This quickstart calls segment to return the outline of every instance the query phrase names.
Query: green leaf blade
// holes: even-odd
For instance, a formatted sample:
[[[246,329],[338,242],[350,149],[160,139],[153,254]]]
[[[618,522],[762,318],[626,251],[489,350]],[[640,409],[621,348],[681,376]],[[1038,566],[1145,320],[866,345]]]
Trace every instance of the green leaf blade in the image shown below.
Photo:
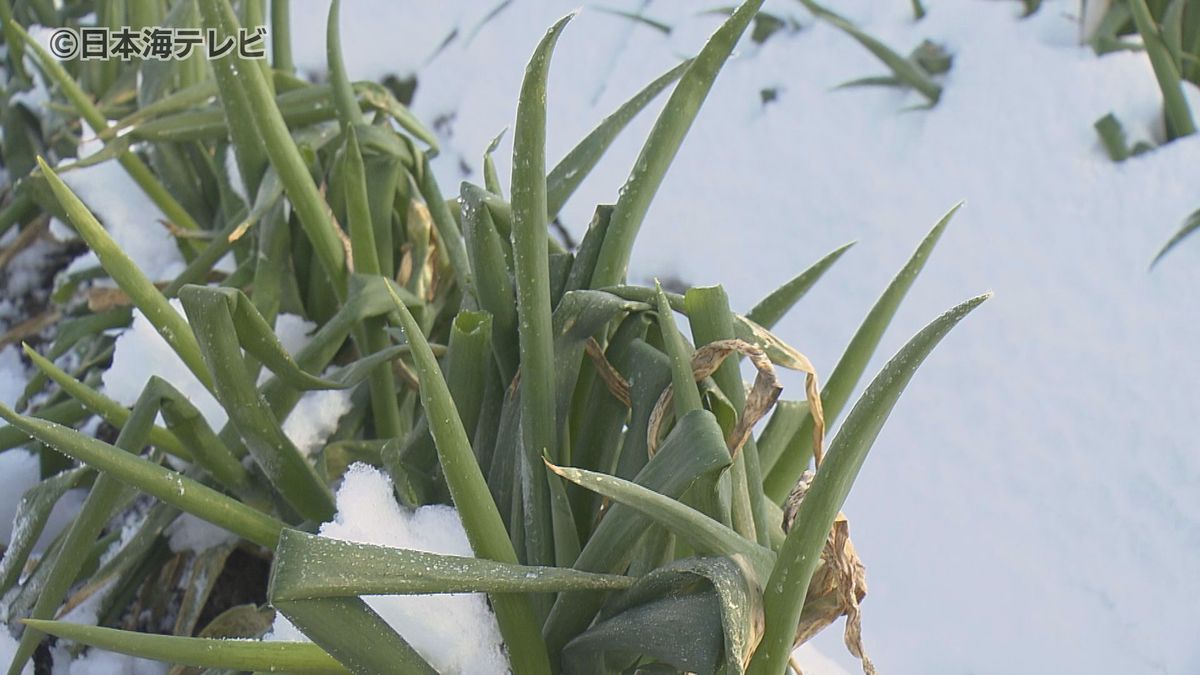
[[[59,202],[77,231],[100,260],[101,264],[121,289],[129,295],[133,303],[202,383],[207,387],[212,388],[212,378],[205,365],[193,332],[181,315],[172,308],[164,296],[120,248],[90,211],[43,159],[39,158],[39,166]]]
[[[769,330],[788,313],[793,306],[802,299],[815,284],[855,243],[851,242],[836,249],[823,257],[807,269],[765,297],[746,314],[746,318]]]
[[[625,275],[634,240],[652,201],[713,83],[732,50],[761,7],[763,0],[746,0],[713,35],[683,73],[645,143],[618,200],[591,284],[592,289],[620,284]]]
[[[526,478],[530,508],[526,510],[527,561],[536,565],[550,564],[555,558],[552,498],[545,470],[538,457],[558,457],[555,373],[549,270],[545,164],[546,86],[551,56],[561,32],[572,18],[573,13],[559,20],[547,32],[537,47],[527,66],[520,94],[514,131],[513,170],[510,191],[512,198],[512,245],[517,298],[518,336],[521,376],[522,471]]]
[[[310,376],[299,368],[287,354],[261,316],[252,313],[252,306],[239,291],[192,285],[182,288],[179,296],[190,321],[196,328],[201,351],[214,376],[214,393],[252,455],[280,495],[301,516],[316,521],[324,521],[333,518],[335,508],[332,493],[305,458],[283,431],[278,419],[260,396],[242,355],[242,347],[264,362],[274,361],[277,371],[290,371],[302,382]]]
[[[272,573],[270,597],[275,601],[293,601],[346,596],[448,593],[525,593],[588,590],[622,590],[631,586],[635,580],[629,577],[582,572],[567,568],[526,566],[481,559],[354,543],[310,535],[296,530],[285,530],[281,536]]]
[[[319,674],[350,673],[347,669],[316,644],[305,642],[234,640],[158,635],[57,621],[26,619],[24,624],[41,632],[104,650],[182,665],[243,671],[278,671]]]
[[[420,394],[445,478],[476,557],[517,564],[517,557],[478,463],[446,381],[420,327],[390,283],[389,286],[402,329],[410,344],[420,386]],[[493,606],[514,667],[522,672],[541,673],[550,672],[548,655],[528,596],[491,596]]]
[[[826,424],[831,426],[845,406],[879,344],[885,331],[950,221],[962,204],[958,204],[942,217],[927,235],[872,308],[850,342],[826,383],[821,395]],[[764,480],[764,492],[777,504],[782,502],[804,469],[812,455],[812,441],[813,421],[809,415]]]
[[[784,541],[775,569],[765,587],[766,630],[748,672],[754,675],[773,675],[784,671],[812,576],[829,532],[871,447],[903,391],[923,361],[956,324],[991,295],[985,294],[968,300],[940,316],[914,336],[888,363],[868,387],[843,424],[800,507],[792,530]]]
[[[16,427],[59,451],[99,470],[111,474],[119,480],[179,508],[249,540],[272,549],[283,526],[280,521],[187,477],[78,432],[47,421],[19,415],[0,404],[0,416]]]
[[[611,145],[632,120],[663,91],[681,77],[692,61],[686,60],[665,73],[647,85],[606,118],[556,164],[547,176],[547,218],[554,219],[570,197],[600,160]]]

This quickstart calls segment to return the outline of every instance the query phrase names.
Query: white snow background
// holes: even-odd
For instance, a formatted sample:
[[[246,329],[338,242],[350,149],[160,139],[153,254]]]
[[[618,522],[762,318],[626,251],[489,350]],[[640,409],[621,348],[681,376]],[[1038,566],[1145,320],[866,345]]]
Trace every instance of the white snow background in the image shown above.
[[[780,1],[767,8],[802,19],[804,30],[756,46],[745,40],[716,83],[646,219],[632,262],[632,278],[675,275],[692,284],[723,283],[741,310],[825,253],[850,239],[859,242],[777,330],[828,375],[861,319],[928,229],[958,200],[967,199],[885,337],[870,375],[928,320],[967,297],[990,288],[996,295],[953,331],[917,374],[876,444],[845,508],[871,584],[863,615],[867,646],[884,673],[1200,672],[1197,556],[1200,552],[1200,461],[1194,384],[1200,379],[1200,240],[1186,243],[1151,273],[1147,264],[1188,213],[1200,206],[1200,137],[1188,138],[1119,165],[1105,157],[1091,124],[1114,110],[1135,140],[1158,132],[1159,93],[1145,54],[1096,55],[1078,45],[1077,3],[1050,1],[1025,21],[1015,0],[927,0],[928,17],[914,24],[908,0],[842,0],[830,6],[904,54],[928,37],[955,54],[941,102],[932,111],[908,110],[921,99],[887,89],[831,90],[843,82],[886,70],[846,34],[812,20],[798,3]],[[352,77],[374,78],[411,69],[420,77],[413,108],[426,121],[453,114],[438,171],[448,192],[458,183],[460,155],[476,173],[487,141],[513,120],[524,64],[546,28],[574,4],[517,0],[477,29],[497,0],[445,3],[360,1],[342,7],[343,43]],[[548,165],[552,165],[603,117],[680,57],[695,54],[720,18],[697,15],[705,3],[609,1],[603,6],[637,11],[675,27],[670,36],[588,7],[566,28],[552,60],[548,97]],[[564,221],[579,236],[597,203],[614,201],[659,105],[633,123],[564,211]],[[323,70],[325,2],[293,9],[294,44],[302,67]],[[817,645],[853,673],[836,631],[828,631]],[[779,101],[763,107],[758,91],[778,86]],[[459,36],[433,59],[436,46],[457,26]],[[510,142],[496,154],[505,181]]]

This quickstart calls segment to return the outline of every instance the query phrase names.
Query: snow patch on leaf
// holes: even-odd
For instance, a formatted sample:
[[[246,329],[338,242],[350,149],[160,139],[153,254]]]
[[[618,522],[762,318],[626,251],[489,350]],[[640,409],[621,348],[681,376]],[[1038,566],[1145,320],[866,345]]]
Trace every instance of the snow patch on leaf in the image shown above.
[[[363,599],[439,672],[471,674],[508,673],[509,668],[498,626],[484,594],[368,596]],[[338,512],[333,521],[322,525],[318,533],[327,538],[435,553],[471,557],[473,553],[456,510],[450,506],[438,505],[407,509],[396,502],[391,480],[373,467],[359,463],[350,467],[336,496]],[[277,614],[272,631],[264,640],[307,640],[282,614]]]

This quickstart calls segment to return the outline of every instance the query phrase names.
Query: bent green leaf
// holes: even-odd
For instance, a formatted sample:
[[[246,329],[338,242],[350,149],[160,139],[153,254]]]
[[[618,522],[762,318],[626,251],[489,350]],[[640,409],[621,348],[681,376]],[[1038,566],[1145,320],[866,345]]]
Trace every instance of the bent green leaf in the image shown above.
[[[191,286],[182,287],[179,295],[190,322],[195,326],[202,354],[214,375],[214,392],[254,459],[283,499],[302,517],[316,521],[330,520],[335,512],[332,493],[281,427],[279,420],[259,394],[241,351],[243,347],[279,375],[288,373],[296,378],[297,382],[321,383],[298,367],[251,304],[239,290]]]
[[[320,537],[294,530],[285,530],[281,536],[272,571],[270,594],[272,601],[299,601],[320,598],[377,595],[481,592],[488,593],[523,593],[589,590],[622,590],[630,587],[636,580],[625,576],[588,573],[567,568],[525,566],[488,560],[349,542]]]
[[[681,502],[630,481],[614,476],[572,467],[559,467],[546,462],[553,472],[574,483],[619,503],[624,504],[647,516],[685,539],[700,552],[729,556],[744,555],[759,573],[766,577],[774,563],[774,556],[771,551],[743,537],[732,529]]]
[[[142,658],[195,667],[243,671],[279,671],[319,675],[349,673],[347,669],[316,644],[305,642],[235,640],[159,635],[58,621],[25,619],[26,625],[42,632],[96,648]]]

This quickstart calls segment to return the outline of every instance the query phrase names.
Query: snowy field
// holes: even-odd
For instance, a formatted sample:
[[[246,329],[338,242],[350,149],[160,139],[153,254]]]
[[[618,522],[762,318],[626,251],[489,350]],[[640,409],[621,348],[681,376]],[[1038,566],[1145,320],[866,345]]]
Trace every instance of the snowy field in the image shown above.
[[[1200,239],[1185,243],[1151,272],[1147,264],[1188,213],[1200,206],[1200,137],[1185,139],[1117,165],[1107,159],[1091,124],[1114,111],[1133,140],[1161,138],[1158,88],[1144,54],[1122,53],[1099,57],[1079,46],[1078,3],[1047,1],[1035,16],[1020,20],[1021,3],[1007,0],[927,0],[928,17],[914,24],[908,0],[844,0],[830,5],[904,54],[926,39],[945,45],[955,58],[938,107],[922,111],[918,95],[883,89],[833,89],[842,82],[885,72],[873,57],[843,33],[814,21],[798,3],[776,0],[766,9],[801,21],[800,31],[778,33],[760,47],[746,40],[720,76],[651,210],[632,261],[633,278],[670,277],[698,285],[722,282],[741,310],[841,243],[858,242],[776,331],[807,354],[826,378],[863,316],[927,230],[957,201],[966,200],[884,340],[871,374],[920,327],[947,307],[987,289],[996,295],[938,348],[909,387],[869,458],[846,507],[871,589],[863,608],[866,648],[884,673],[1200,673],[1197,559],[1200,555],[1200,427],[1194,384],[1200,380]],[[444,150],[436,166],[446,192],[477,168],[488,141],[513,121],[524,63],[546,27],[575,4],[514,0],[484,23],[501,0],[444,3],[355,0],[342,9],[343,44],[353,78],[417,73],[414,111],[437,127]],[[548,154],[551,164],[630,94],[699,48],[721,17],[697,13],[708,4],[668,0],[607,0],[604,8],[638,11],[673,28],[669,34],[587,6],[563,34],[550,69]],[[613,202],[657,110],[636,120],[562,213],[568,230],[581,235],[595,204]],[[301,68],[323,71],[325,2],[293,3],[294,41]],[[0,533],[5,537],[21,484],[37,480],[37,459],[18,449],[0,455]],[[806,674],[857,671],[832,629],[805,653]],[[10,404],[20,393],[24,368],[12,347],[0,352],[0,401]],[[100,657],[70,672],[142,672]],[[325,534],[368,541],[345,514]],[[288,434],[318,435],[333,422],[314,419]],[[496,154],[502,179],[507,180],[507,141]],[[135,324],[124,349],[144,352]],[[124,399],[141,387],[123,393],[106,377],[109,394]],[[431,550],[455,550],[459,541],[428,544]],[[784,396],[802,396],[796,379]]]

